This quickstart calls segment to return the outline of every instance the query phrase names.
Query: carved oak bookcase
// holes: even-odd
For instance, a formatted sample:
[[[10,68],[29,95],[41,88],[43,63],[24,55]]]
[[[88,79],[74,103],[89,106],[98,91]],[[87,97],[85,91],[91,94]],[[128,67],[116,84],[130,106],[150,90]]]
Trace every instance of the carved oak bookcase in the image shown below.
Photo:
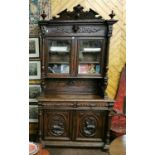
[[[110,15],[111,19],[107,20],[102,19],[96,12],[92,10],[84,12],[82,6],[78,5],[73,8],[73,12],[66,11],[67,9],[58,14],[60,17],[54,17],[50,20],[45,20],[45,13],[42,14],[43,20],[39,21],[39,26],[41,31],[40,36],[41,60],[41,67],[42,87],[43,91],[41,95],[38,99],[39,107],[39,139],[43,145],[53,146],[74,147],[99,147],[104,148],[109,145],[110,131],[110,119],[111,121],[110,113],[113,107],[114,101],[107,98],[105,91],[107,86],[108,76],[107,78],[110,37],[112,36],[112,25],[118,21],[113,19],[114,15],[113,10]]]

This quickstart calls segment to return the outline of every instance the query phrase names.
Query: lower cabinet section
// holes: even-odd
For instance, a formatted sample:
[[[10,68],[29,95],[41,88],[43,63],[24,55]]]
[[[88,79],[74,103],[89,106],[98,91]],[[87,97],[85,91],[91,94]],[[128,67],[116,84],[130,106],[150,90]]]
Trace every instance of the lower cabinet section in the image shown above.
[[[72,105],[72,107],[65,108],[60,103],[58,107],[58,101],[55,105],[54,102],[50,102],[52,103],[44,104],[40,103],[39,114],[39,119],[40,133],[39,131],[40,140],[44,145],[57,146],[78,147],[104,147],[108,141],[107,138],[109,138],[109,118],[108,116],[110,111],[109,107],[103,104],[105,106],[103,107],[78,107],[78,108],[72,103],[73,104],[68,103],[68,105]]]

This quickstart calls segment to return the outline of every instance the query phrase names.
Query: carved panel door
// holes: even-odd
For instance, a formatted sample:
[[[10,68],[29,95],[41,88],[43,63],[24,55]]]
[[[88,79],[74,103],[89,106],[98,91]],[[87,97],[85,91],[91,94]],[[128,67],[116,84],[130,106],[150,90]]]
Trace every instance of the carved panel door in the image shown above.
[[[72,116],[71,111],[61,110],[44,110],[44,124],[43,122],[44,128],[44,139],[47,140],[71,140],[72,138],[71,132],[72,128]]]
[[[77,121],[76,136],[76,140],[81,141],[103,141],[103,140],[105,137],[105,127],[106,129],[105,122],[106,122],[105,117],[105,113],[100,111],[88,111],[85,110],[81,111],[77,111],[76,114]]]

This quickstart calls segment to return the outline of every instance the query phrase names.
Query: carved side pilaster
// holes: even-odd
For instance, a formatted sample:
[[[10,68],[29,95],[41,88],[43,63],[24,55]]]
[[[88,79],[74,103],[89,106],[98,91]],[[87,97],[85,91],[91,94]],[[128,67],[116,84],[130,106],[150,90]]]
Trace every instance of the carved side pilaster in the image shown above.
[[[104,63],[105,61],[104,67],[105,65],[104,72],[103,86],[104,98],[107,98],[106,87],[107,89],[108,81],[108,72],[109,66],[108,68],[109,62],[109,51],[110,41],[110,37],[107,37],[106,44],[106,49],[105,52],[106,50],[105,55]],[[108,33],[109,35],[109,32]]]
[[[108,32],[107,36],[110,37],[112,36],[113,29],[113,25],[108,25]]]
[[[45,88],[45,49],[44,45],[45,47],[44,36],[44,28],[41,27],[40,36],[40,49],[41,53],[40,51],[41,57],[41,85],[43,92]]]
[[[46,33],[48,33],[48,30],[46,26],[41,26],[41,32],[43,37]]]
[[[105,144],[103,149],[106,151],[109,151],[110,139],[111,137],[110,132],[111,126],[111,122],[113,114],[112,113],[112,109],[113,103],[111,103],[110,105],[109,103],[109,108],[107,117],[108,121],[107,122],[107,126],[106,139]]]
[[[39,118],[39,140],[41,143],[42,139],[42,122],[43,124],[42,119],[42,111],[40,105],[39,107],[39,114],[38,112]]]

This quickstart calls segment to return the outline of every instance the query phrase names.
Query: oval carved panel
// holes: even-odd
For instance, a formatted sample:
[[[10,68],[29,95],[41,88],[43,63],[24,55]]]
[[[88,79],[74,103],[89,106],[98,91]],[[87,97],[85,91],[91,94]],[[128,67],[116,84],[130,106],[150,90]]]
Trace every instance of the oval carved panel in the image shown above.
[[[89,116],[91,115],[87,116],[89,115],[85,116],[81,119],[80,126],[80,131],[83,136],[90,137],[94,136],[96,134],[97,124],[97,119],[93,116]]]
[[[50,132],[49,133],[55,136],[60,136],[64,134],[65,130],[65,120],[63,116],[58,114],[54,116],[53,115],[51,120],[50,118],[49,125],[49,130]]]

